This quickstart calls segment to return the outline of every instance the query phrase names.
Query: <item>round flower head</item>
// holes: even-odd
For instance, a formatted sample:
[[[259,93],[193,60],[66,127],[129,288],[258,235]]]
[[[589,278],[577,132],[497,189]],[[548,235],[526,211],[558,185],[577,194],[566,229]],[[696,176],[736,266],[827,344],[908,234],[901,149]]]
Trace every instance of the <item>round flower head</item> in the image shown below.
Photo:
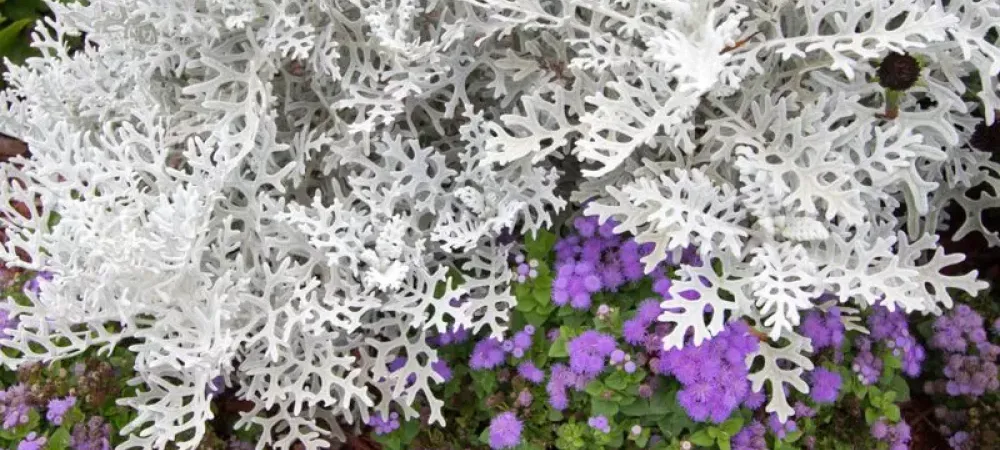
[[[810,395],[815,402],[820,403],[831,403],[836,401],[841,385],[842,381],[839,373],[833,372],[821,367],[812,371],[810,377]]]
[[[526,361],[518,365],[517,370],[519,375],[523,378],[535,384],[541,383],[544,379],[545,375],[543,371],[535,366],[534,362]]]
[[[523,425],[512,412],[504,412],[494,417],[489,426],[489,445],[493,450],[514,448],[520,444]]]
[[[477,343],[473,349],[470,361],[470,368],[477,370],[492,369],[502,364],[505,358],[505,354],[500,342],[492,338],[488,338]]]
[[[610,433],[611,429],[610,424],[607,418],[602,415],[591,417],[588,421],[589,426],[604,433]]]
[[[615,350],[615,341],[613,337],[589,329],[569,342],[567,347],[569,354],[570,366],[574,372],[588,376],[593,376],[601,372],[604,368],[606,363],[605,359]]]
[[[883,87],[899,91],[905,91],[914,85],[918,79],[920,74],[920,66],[917,60],[908,54],[901,54],[894,52],[886,56],[879,65],[877,72],[879,78],[879,82]]]

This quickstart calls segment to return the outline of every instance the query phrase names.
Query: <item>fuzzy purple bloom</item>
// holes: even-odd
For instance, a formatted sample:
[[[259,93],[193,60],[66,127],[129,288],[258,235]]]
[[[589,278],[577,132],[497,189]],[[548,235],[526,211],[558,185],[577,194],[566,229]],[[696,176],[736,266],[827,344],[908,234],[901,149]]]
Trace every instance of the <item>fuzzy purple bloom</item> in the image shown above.
[[[831,403],[836,401],[842,382],[840,374],[821,367],[819,367],[811,372],[810,379],[810,395],[813,400],[818,403]]]
[[[38,436],[36,432],[32,431],[26,435],[24,439],[19,444],[16,450],[42,450],[47,440],[44,436]]]
[[[588,419],[588,425],[593,428],[604,433],[610,433],[611,429],[610,424],[606,416],[600,415],[599,416],[595,416]]]
[[[88,421],[78,423],[74,426],[69,442],[71,450],[111,450],[111,445],[110,440],[111,428],[110,424],[106,423],[102,417],[98,416],[93,416]]]
[[[535,384],[541,383],[545,377],[544,371],[536,367],[534,363],[530,361],[525,361],[518,365],[517,370],[519,375],[523,378]]]
[[[567,346],[571,368],[574,372],[591,377],[601,372],[605,367],[607,358],[615,349],[615,341],[613,337],[589,329],[569,342]]]
[[[505,358],[505,354],[501,343],[497,340],[493,338],[488,338],[478,342],[473,349],[469,365],[474,370],[481,370],[492,369],[502,364]]]
[[[46,419],[50,422],[56,425],[61,425],[62,423],[63,417],[67,411],[75,405],[76,401],[76,396],[69,396],[62,399],[53,399],[48,402],[47,408]]]
[[[521,441],[521,434],[523,429],[523,425],[519,419],[511,412],[504,412],[494,417],[489,426],[489,443],[491,448],[495,450],[513,448],[519,445]]]

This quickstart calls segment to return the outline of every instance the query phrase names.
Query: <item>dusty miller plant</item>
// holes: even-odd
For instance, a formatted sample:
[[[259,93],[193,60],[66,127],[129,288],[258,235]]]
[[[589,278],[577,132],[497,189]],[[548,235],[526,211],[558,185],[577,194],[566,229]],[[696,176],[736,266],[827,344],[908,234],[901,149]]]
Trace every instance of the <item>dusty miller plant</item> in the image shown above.
[[[936,232],[961,222],[957,237],[979,231],[995,246],[1000,236],[983,228],[981,213],[998,202],[998,166],[968,144],[979,107],[990,123],[999,104],[1000,49],[995,44],[1000,7],[995,1],[872,0],[616,1],[572,0],[92,0],[85,5],[51,5],[58,18],[34,37],[42,55],[12,69],[0,114],[0,130],[29,142],[32,158],[2,167],[4,210],[12,222],[2,256],[8,263],[57,274],[28,305],[11,306],[21,319],[10,345],[21,352],[6,365],[73,356],[92,346],[110,348],[127,339],[136,353],[138,396],[124,401],[139,412],[124,448],[194,448],[211,413],[207,383],[222,374],[256,405],[240,422],[264,428],[258,446],[324,448],[349,425],[393,407],[414,418],[413,401],[441,379],[430,367],[437,357],[424,338],[454,325],[502,336],[513,300],[503,231],[528,232],[544,227],[571,201],[657,246],[647,263],[692,244],[715,266],[683,267],[675,290],[696,284],[704,294],[696,301],[665,300],[662,320],[676,325],[664,345],[681,346],[687,333],[698,343],[721,330],[726,320],[743,316],[771,338],[754,357],[753,386],[772,394],[766,410],[789,416],[785,388],[808,390],[801,373],[811,368],[809,340],[795,332],[801,312],[826,292],[858,311],[874,304],[933,314],[951,306],[947,289],[982,290],[973,273],[948,277],[940,271],[964,257],[942,254]],[[896,119],[880,117],[888,93],[873,79],[878,62],[891,52],[908,53],[923,61],[919,83],[902,95]],[[84,50],[70,53],[66,41],[84,32]],[[402,354],[407,366],[390,374],[385,365]],[[431,420],[442,424],[438,400],[429,398]],[[36,205],[29,215],[17,213],[10,200]],[[954,202],[965,216],[949,217],[941,211]],[[572,188],[566,200],[553,193],[557,183]],[[969,196],[970,188],[984,184],[987,192]]]

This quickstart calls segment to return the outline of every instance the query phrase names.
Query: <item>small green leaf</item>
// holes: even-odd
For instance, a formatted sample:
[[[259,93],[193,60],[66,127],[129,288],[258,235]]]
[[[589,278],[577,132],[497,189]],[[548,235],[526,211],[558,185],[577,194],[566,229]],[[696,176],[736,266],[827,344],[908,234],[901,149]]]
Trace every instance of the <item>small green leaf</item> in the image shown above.
[[[61,426],[47,438],[47,444],[45,448],[48,450],[64,450],[69,448],[71,435],[69,431],[65,426]]]
[[[884,410],[886,418],[893,422],[898,422],[901,417],[900,409],[897,405],[893,404],[888,406]]]
[[[870,408],[865,408],[865,418],[866,422],[870,425],[877,421],[879,417],[878,412]]]
[[[738,433],[741,428],[742,428],[744,421],[742,417],[734,417],[722,423],[719,427],[721,430],[730,435],[734,435]]]
[[[727,433],[723,432],[716,438],[716,442],[720,449],[721,450],[731,450],[731,436]]]
[[[566,348],[567,341],[564,333],[561,333],[559,337],[553,342],[549,350],[548,355],[550,357],[557,358],[561,358],[568,357],[567,346]]]
[[[610,418],[615,416],[619,410],[619,404],[615,401],[607,401],[596,398],[591,399],[591,412],[592,416],[603,415]]]
[[[704,447],[711,446],[715,441],[709,434],[709,433],[706,429],[702,429],[689,436],[688,439],[691,442],[696,445]]]
[[[611,375],[606,378],[604,382],[606,386],[617,391],[621,391],[625,390],[628,386],[628,382],[626,378],[626,372],[618,370],[620,371],[614,371]]]

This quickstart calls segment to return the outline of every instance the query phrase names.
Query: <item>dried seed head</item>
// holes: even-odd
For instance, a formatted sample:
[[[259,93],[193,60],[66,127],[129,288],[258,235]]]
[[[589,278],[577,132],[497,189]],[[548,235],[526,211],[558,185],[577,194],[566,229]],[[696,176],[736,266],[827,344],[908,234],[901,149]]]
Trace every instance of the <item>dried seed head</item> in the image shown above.
[[[914,85],[919,77],[920,73],[920,66],[917,60],[908,54],[901,54],[893,52],[886,56],[878,67],[877,73],[880,85],[887,88],[899,91],[905,91]]]
[[[988,126],[984,123],[978,123],[970,140],[971,146],[979,150],[987,152],[1000,152],[1000,121],[995,121],[993,124]]]

